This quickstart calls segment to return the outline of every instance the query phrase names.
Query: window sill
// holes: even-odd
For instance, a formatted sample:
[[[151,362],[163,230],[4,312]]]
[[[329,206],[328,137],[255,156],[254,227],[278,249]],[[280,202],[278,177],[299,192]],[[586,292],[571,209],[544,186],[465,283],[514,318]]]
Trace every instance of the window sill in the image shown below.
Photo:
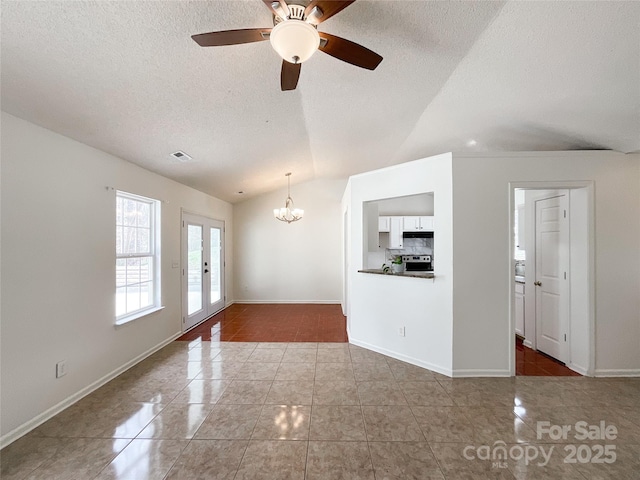
[[[116,327],[124,325],[136,320],[142,318],[159,311],[163,310],[166,307],[162,306],[157,307],[153,307],[149,309],[139,312],[135,312],[137,313],[116,320],[115,325]]]

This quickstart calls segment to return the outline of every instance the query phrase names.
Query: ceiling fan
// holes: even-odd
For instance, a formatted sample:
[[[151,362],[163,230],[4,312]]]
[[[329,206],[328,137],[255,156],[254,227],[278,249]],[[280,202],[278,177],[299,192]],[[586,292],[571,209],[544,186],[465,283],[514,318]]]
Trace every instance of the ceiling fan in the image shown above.
[[[258,42],[269,39],[272,46],[283,59],[281,74],[281,87],[283,91],[296,89],[300,74],[301,64],[312,56],[318,49],[340,60],[365,69],[374,70],[383,59],[380,55],[360,45],[340,37],[317,31],[317,25],[327,20],[356,1],[314,0],[308,2],[301,0],[292,0],[288,3],[283,0],[262,0],[273,14],[274,27],[231,30],[192,35],[193,40],[202,47],[231,45]]]

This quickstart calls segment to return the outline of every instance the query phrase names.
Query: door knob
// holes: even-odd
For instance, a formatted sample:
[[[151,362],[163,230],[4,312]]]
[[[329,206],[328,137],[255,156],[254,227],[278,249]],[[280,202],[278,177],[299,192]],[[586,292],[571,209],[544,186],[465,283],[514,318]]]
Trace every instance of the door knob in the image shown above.
[[[204,273],[208,273],[209,271],[210,270],[206,269],[205,268]]]
[[[539,281],[535,281],[534,284],[536,286],[542,286],[542,283]]]

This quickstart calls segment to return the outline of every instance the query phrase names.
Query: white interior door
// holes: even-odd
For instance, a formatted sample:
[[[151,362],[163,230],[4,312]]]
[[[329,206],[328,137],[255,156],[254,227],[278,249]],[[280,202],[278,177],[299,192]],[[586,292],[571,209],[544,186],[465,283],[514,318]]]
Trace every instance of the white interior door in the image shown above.
[[[535,203],[536,224],[535,229],[536,246],[535,260],[536,318],[536,348],[541,351],[563,362],[567,362],[566,355],[567,334],[566,321],[566,277],[568,257],[567,202],[566,194],[557,197],[539,200]]]
[[[224,222],[214,220],[191,214],[183,213],[182,224],[182,273],[183,317],[183,332],[203,321],[225,307],[224,264]]]

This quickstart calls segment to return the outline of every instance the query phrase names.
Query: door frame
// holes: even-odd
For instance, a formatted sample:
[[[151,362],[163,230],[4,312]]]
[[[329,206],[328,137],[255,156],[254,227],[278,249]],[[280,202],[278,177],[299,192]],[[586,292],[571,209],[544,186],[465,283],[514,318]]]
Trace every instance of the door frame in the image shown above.
[[[224,309],[227,305],[226,298],[226,223],[224,220],[212,218],[201,214],[181,209],[180,228],[180,280],[181,302],[181,330],[183,333],[194,328]],[[221,282],[221,296],[222,306],[218,309],[211,312],[207,312],[203,320],[189,327],[186,326],[186,319],[188,316],[188,302],[187,298],[188,283],[186,273],[187,266],[185,263],[186,233],[185,235],[185,216],[190,216],[199,217],[205,223],[203,231],[211,226],[208,222],[216,222],[222,226],[221,239],[222,244],[220,282]],[[202,289],[210,291],[210,277],[208,282],[203,283],[209,287]]]
[[[583,308],[586,312],[585,318],[574,319],[569,315],[567,329],[575,328],[584,329],[586,333],[581,340],[575,335],[569,335],[569,344],[567,350],[567,366],[583,375],[592,376],[595,370],[595,186],[593,181],[529,181],[527,182],[508,182],[509,206],[508,219],[509,223],[508,238],[508,269],[506,273],[508,280],[509,296],[509,317],[508,340],[510,371],[511,376],[515,376],[515,285],[514,234],[515,196],[515,189],[536,190],[570,190],[583,189],[586,194],[585,206],[586,226],[586,249],[585,253],[586,263],[586,287],[584,291],[584,303]],[[574,349],[581,349],[586,352],[587,366],[574,365],[572,355]],[[526,279],[530,278],[532,269],[526,269]],[[570,218],[573,206],[569,199]],[[571,236],[571,226],[569,229],[570,243],[574,240]],[[527,263],[531,262],[531,256],[527,256]],[[527,244],[530,244],[531,234],[527,239]],[[569,265],[569,276],[573,266]],[[528,281],[526,288],[531,288]]]

